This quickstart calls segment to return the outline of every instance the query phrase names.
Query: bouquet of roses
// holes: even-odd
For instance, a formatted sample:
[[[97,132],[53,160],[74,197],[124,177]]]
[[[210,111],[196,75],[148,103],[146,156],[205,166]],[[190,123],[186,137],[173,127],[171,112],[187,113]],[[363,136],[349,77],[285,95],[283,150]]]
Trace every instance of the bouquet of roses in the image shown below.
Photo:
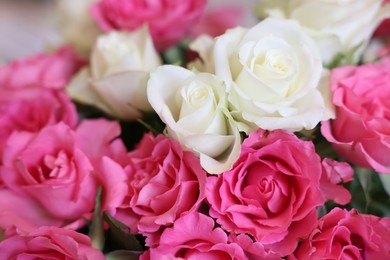
[[[390,259],[390,85],[390,2],[380,0],[259,0],[246,3],[198,0],[167,1],[103,0],[64,0],[58,2],[61,31],[67,44],[53,51],[10,62],[0,68],[0,259],[281,259]]]

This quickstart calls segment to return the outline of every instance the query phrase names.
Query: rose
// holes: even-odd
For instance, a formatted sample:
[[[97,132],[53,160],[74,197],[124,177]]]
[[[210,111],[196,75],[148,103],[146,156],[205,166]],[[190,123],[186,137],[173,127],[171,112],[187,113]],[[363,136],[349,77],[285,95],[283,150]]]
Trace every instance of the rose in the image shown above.
[[[388,231],[390,230],[390,218],[380,218],[372,215],[360,214],[354,209],[349,211],[338,208],[334,208],[333,210],[319,220],[318,225],[307,239],[302,242],[294,253],[289,259],[364,259],[387,259],[389,255],[390,244],[389,243],[390,236]]]
[[[17,60],[0,68],[0,88],[13,88],[38,87],[60,89],[64,88],[74,74],[84,65],[84,61],[79,58],[71,48],[67,47],[63,47],[55,52],[41,54],[23,59]]]
[[[389,112],[390,106],[388,97],[390,96],[390,84],[388,80],[390,76],[390,59],[384,59],[381,63],[375,64],[368,64],[360,66],[349,66],[337,68],[332,71],[331,82],[331,87],[333,94],[333,101],[336,107],[336,118],[322,123],[321,131],[323,135],[333,146],[338,153],[350,162],[361,167],[371,168],[382,173],[390,173],[390,157],[386,156],[390,151],[390,134],[389,130],[390,116]]]
[[[179,143],[174,140],[169,139],[162,135],[154,137],[150,134],[146,134],[142,139],[134,151],[129,153],[128,165],[125,168],[127,175],[129,191],[120,208],[118,208],[114,217],[125,224],[128,225],[133,233],[139,232],[144,235],[148,236],[147,243],[148,246],[157,245],[159,236],[164,227],[169,226],[179,217],[197,210],[205,198],[205,190],[206,174],[202,169],[198,159],[190,152],[183,151]]]
[[[214,228],[214,222],[212,218],[196,212],[184,216],[176,220],[172,228],[165,229],[161,236],[159,246],[151,249],[142,255],[140,259],[144,260],[151,259],[224,259],[246,259],[242,249],[237,243],[228,243],[228,239],[226,233],[220,228]]]
[[[354,172],[352,167],[348,163],[335,161],[325,157],[322,161],[322,173],[320,183],[320,187],[323,192],[325,197],[332,200],[340,205],[344,205],[350,202],[351,198],[351,195],[348,189],[344,188],[342,184],[352,181]]]
[[[215,62],[215,74],[227,84],[229,107],[235,119],[242,123],[241,130],[249,133],[260,127],[267,130],[286,129],[295,131],[303,129],[313,129],[321,119],[330,117],[326,113],[329,106],[324,99],[325,93],[321,93],[319,86],[322,70],[321,62],[316,47],[312,41],[295,22],[286,20],[266,19],[250,29],[238,28],[228,30],[224,35],[217,37],[213,49],[213,60],[205,60],[206,65]],[[200,53],[202,57],[207,57],[207,53]]]
[[[278,130],[271,132],[259,130],[250,135],[243,143],[240,157],[231,170],[217,176],[208,177],[206,191],[207,200],[210,206],[210,216],[217,219],[217,223],[228,232],[237,234],[246,233],[253,237],[255,241],[263,244],[265,250],[271,253],[276,253],[283,257],[294,251],[300,239],[307,236],[315,226],[317,219],[316,207],[323,204],[324,200],[319,189],[319,182],[321,174],[321,165],[320,158],[315,152],[313,143],[300,140],[294,135],[286,131]]]
[[[187,149],[191,150],[200,156],[201,165],[209,173],[220,173],[229,169],[238,157],[240,148],[240,134],[227,109],[227,102],[225,96],[225,87],[222,81],[218,80],[214,75],[206,73],[195,74],[195,73],[177,66],[166,65],[159,68],[151,74],[147,89],[148,99],[153,108],[167,126],[168,135],[176,139]]]
[[[76,126],[77,118],[76,108],[67,95],[61,91],[41,88],[9,89],[0,87],[0,164],[1,164],[4,147],[6,141],[13,131],[22,131],[39,132],[43,127],[61,122],[68,124],[72,128]]]
[[[99,37],[91,55],[90,68],[83,69],[74,79],[68,88],[68,93],[76,100],[82,103],[96,106],[107,113],[115,117],[128,120],[135,119],[141,117],[141,112],[149,111],[151,108],[146,96],[146,84],[149,77],[149,72],[158,67],[161,63],[159,56],[152,44],[147,28],[145,27],[131,33],[121,32],[113,32]]]
[[[352,55],[352,59],[346,62],[357,62],[370,37],[375,29],[384,18],[389,16],[390,5],[382,5],[382,0],[357,0],[353,1],[333,0],[299,0],[287,2],[283,0],[265,0],[260,3],[258,7],[259,13],[263,16],[275,17],[295,20],[299,22],[315,40],[320,50],[324,64],[329,64],[341,53]]]
[[[61,0],[57,1],[56,12],[59,18],[59,25],[61,33],[65,40],[71,44],[81,53],[85,55],[88,55],[96,39],[101,32],[101,31],[93,19],[91,14],[90,9],[93,4],[97,2],[97,0]]]
[[[122,166],[127,160],[127,151],[123,142],[119,137],[121,133],[121,128],[119,123],[115,121],[109,121],[105,119],[100,119],[88,120],[84,119],[79,125],[75,133],[78,143],[78,145],[91,161],[97,178],[102,189],[100,204],[101,211],[108,211],[111,215],[115,214],[116,210],[122,203],[128,192],[127,176]]]
[[[88,158],[78,147],[74,132],[66,124],[61,123],[45,127],[39,133],[21,132],[15,132],[8,138],[3,155],[3,165],[0,169],[1,179],[3,180],[5,189],[1,191],[0,197],[9,202],[0,204],[0,210],[3,214],[0,225],[5,228],[10,222],[16,226],[23,226],[34,216],[38,217],[29,225],[43,222],[38,215],[48,220],[50,225],[65,225],[72,222],[82,222],[84,217],[92,211],[94,207],[97,188],[97,181],[94,175],[92,166]],[[20,207],[15,207],[11,205],[19,205],[20,201],[28,205],[28,208]],[[19,221],[13,223],[11,218],[17,214]]]
[[[125,1],[121,0],[102,0],[92,7],[92,15],[102,30],[106,31],[117,30],[127,30],[131,31],[140,27],[145,23],[149,26],[153,40],[159,51],[164,50],[177,43],[189,34],[192,27],[201,16],[207,2],[206,0],[163,1],[160,0],[152,2],[136,2],[129,0]]]
[[[242,248],[247,258],[251,260],[261,259],[272,260],[279,260],[282,258],[276,253],[271,252],[264,249],[264,245],[262,243],[254,241],[253,240],[249,235],[243,234],[238,235],[233,233],[232,232],[229,236],[229,242],[231,242],[239,244]]]
[[[19,259],[23,258],[40,259],[72,259],[95,260],[105,259],[103,254],[98,250],[92,247],[90,238],[87,236],[75,231],[53,227],[44,226],[29,233],[21,233],[7,238],[0,242],[0,259]]]

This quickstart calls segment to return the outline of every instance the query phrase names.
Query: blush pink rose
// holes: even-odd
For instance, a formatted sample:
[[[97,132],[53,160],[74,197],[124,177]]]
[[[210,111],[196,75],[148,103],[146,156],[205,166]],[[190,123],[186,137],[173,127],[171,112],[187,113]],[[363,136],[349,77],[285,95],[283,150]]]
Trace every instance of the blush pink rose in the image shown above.
[[[39,132],[43,127],[63,122],[73,128],[76,126],[78,118],[77,112],[75,107],[68,96],[64,92],[50,89],[40,88],[7,89],[0,87],[0,165],[5,143],[12,132],[17,131]]]
[[[197,212],[188,214],[176,220],[172,228],[165,229],[161,236],[159,246],[155,248],[152,248],[141,256],[140,260],[159,259],[219,259],[217,260],[229,259],[242,260],[246,258],[242,249],[237,243],[228,243],[228,238],[226,233],[220,228],[214,228],[215,224],[213,219]]]
[[[352,196],[348,189],[344,188],[342,184],[347,183],[353,180],[353,176],[354,172],[352,167],[348,163],[340,162],[326,158],[322,162],[322,168],[323,172],[321,176],[320,187],[323,192],[325,197],[332,200],[340,205],[344,205],[350,202]]]
[[[11,216],[18,215],[18,222],[13,223],[16,227],[29,224],[41,223],[43,219],[49,219],[49,224],[62,226],[70,223],[79,221],[92,211],[94,207],[97,188],[98,184],[96,178],[93,174],[93,168],[89,159],[78,146],[75,135],[71,128],[63,123],[45,127],[39,133],[23,132],[14,131],[7,141],[3,156],[3,165],[0,169],[1,178],[4,183],[4,189],[0,191],[0,198],[9,202],[0,204],[0,212],[4,214],[0,219],[0,227],[5,227],[12,222]],[[43,215],[42,219],[31,220],[31,216],[38,216]],[[18,207],[17,204],[28,204],[28,207]]]
[[[0,88],[13,88],[38,87],[60,89],[64,88],[75,73],[79,70],[81,66],[85,65],[85,61],[81,60],[71,48],[67,47],[64,47],[53,53],[45,53],[23,59],[17,60],[0,68]]]
[[[323,135],[333,146],[338,153],[347,160],[352,163],[359,166],[373,169],[381,173],[390,173],[390,158],[388,155],[390,152],[390,57],[377,64],[368,64],[360,66],[347,66],[334,69],[331,75],[331,89],[333,93],[333,102],[336,108],[336,119],[322,122],[321,131]]]
[[[138,232],[148,237],[147,242],[148,246],[157,245],[160,233],[165,227],[173,224],[177,218],[184,215],[197,210],[205,198],[205,194],[206,172],[201,168],[199,159],[190,152],[183,151],[179,143],[162,135],[154,137],[150,134],[146,134],[138,145],[136,149],[129,153],[129,159],[128,164],[125,169],[128,175],[128,183],[129,191],[126,198],[114,217],[128,225],[133,233]]]
[[[255,241],[262,243],[266,251],[276,253],[282,256],[288,255],[294,251],[300,239],[308,235],[317,222],[317,214],[316,207],[324,203],[324,199],[319,188],[319,184],[321,173],[321,163],[320,158],[315,152],[313,143],[300,140],[294,134],[281,130],[269,132],[260,129],[251,134],[242,144],[242,150],[239,158],[231,170],[220,175],[208,177],[206,190],[207,200],[210,205],[210,216],[216,218],[218,223],[229,232],[237,234],[245,233],[252,236]]]
[[[102,30],[106,31],[117,30],[127,30],[132,31],[140,27],[144,24],[147,24],[156,47],[160,51],[167,49],[177,43],[189,34],[191,30],[203,13],[207,0],[183,0],[179,1],[175,0],[140,1],[126,0],[101,0],[92,7],[92,15]]]
[[[333,210],[319,220],[317,228],[313,230],[309,237],[301,243],[295,252],[287,259],[297,259],[301,260],[310,259],[390,259],[390,218],[381,218],[371,215],[360,214],[354,209],[349,211],[338,208],[334,208]]]
[[[87,236],[75,231],[53,227],[48,227],[44,226],[29,233],[13,235],[0,242],[0,259],[68,259],[91,260],[101,260],[105,259],[103,253],[92,247],[90,238]]]

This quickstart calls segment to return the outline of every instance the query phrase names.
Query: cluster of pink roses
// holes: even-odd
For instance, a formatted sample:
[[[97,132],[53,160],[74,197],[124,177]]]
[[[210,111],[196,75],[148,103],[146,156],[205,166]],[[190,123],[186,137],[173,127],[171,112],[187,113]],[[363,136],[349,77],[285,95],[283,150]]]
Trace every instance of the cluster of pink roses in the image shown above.
[[[313,142],[299,137],[289,130],[301,129],[311,119],[307,109],[316,102],[307,102],[308,107],[302,105],[302,97],[316,98],[325,104],[317,87],[322,69],[320,55],[305,52],[314,46],[308,36],[302,33],[298,24],[268,20],[261,25],[248,30],[237,28],[220,37],[212,48],[199,52],[204,66],[216,71],[215,75],[208,71],[200,73],[170,66],[156,69],[149,82],[148,91],[167,87],[162,98],[153,96],[153,108],[161,108],[159,115],[166,123],[174,139],[161,134],[145,133],[134,148],[127,146],[121,137],[133,135],[131,130],[124,132],[120,122],[102,118],[85,118],[79,115],[75,104],[68,95],[66,87],[83,69],[88,83],[93,81],[89,70],[100,71],[94,80],[109,78],[111,88],[123,75],[134,76],[139,70],[130,58],[150,55],[144,50],[152,45],[145,29],[138,35],[128,37],[113,33],[95,48],[94,64],[88,64],[67,46],[54,52],[14,61],[0,69],[0,259],[31,257],[47,259],[103,259],[112,253],[110,247],[101,244],[102,237],[86,236],[86,229],[93,230],[97,220],[107,215],[127,228],[124,233],[144,237],[145,251],[119,251],[127,257],[137,255],[141,259],[371,259],[387,259],[390,254],[390,219],[336,207],[321,217],[318,212],[329,201],[345,207],[351,200],[351,192],[343,185],[353,180],[354,169],[347,163],[320,156]],[[390,173],[390,98],[390,59],[383,54],[379,63],[338,67],[332,70],[329,85],[335,110],[335,118],[321,123],[321,133],[340,155],[350,163],[382,173]],[[154,43],[160,51],[191,35],[188,27],[200,17],[207,1],[132,1],[102,0],[93,5],[92,14],[103,30],[135,30],[147,21]],[[228,152],[234,150],[237,160],[219,174],[208,171],[202,162],[207,161],[211,167]],[[122,54],[136,45],[119,42],[132,38],[146,45],[122,60]],[[270,30],[264,24],[277,27],[275,34],[258,40],[257,33]],[[313,75],[304,70],[297,76],[292,73],[308,64],[318,68]],[[251,88],[261,83],[261,93],[270,92],[260,98],[254,97]],[[215,146],[222,146],[227,139],[234,140],[223,149],[219,147],[201,147],[208,142]],[[284,93],[277,93],[271,87],[285,83]],[[124,52],[106,57],[104,53],[117,48]],[[112,226],[107,221],[100,226],[107,235]],[[209,51],[226,61],[206,59]],[[192,116],[199,113],[204,121],[200,126]],[[282,51],[268,48],[272,42],[282,46]],[[289,62],[297,57],[303,58],[295,68]],[[270,126],[276,122],[285,129],[274,126],[263,129],[257,125]],[[284,26],[290,26],[289,37],[283,38],[285,31]],[[141,81],[146,81],[150,71],[144,70]],[[161,80],[157,76],[166,72],[173,74]],[[314,83],[302,89],[299,81]],[[242,68],[238,64],[236,54],[244,61]],[[258,62],[264,51],[264,63]],[[269,76],[263,82],[258,75]],[[289,56],[292,49],[299,56]],[[228,90],[235,94],[226,98]],[[174,71],[182,76],[175,79]],[[108,112],[111,104],[104,104]]]

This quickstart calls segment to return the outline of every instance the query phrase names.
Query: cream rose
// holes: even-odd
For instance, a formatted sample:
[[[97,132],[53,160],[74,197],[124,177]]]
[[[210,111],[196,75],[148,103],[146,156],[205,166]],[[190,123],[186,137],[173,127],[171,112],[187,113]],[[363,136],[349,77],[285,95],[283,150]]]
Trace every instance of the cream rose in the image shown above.
[[[65,41],[73,45],[80,53],[85,55],[89,55],[94,43],[98,36],[102,33],[98,26],[92,18],[90,11],[91,6],[99,0],[58,0],[57,3],[57,15],[58,17],[60,30]]]
[[[147,90],[149,102],[160,117],[167,127],[167,132],[169,136],[178,140],[184,148],[192,151],[200,157],[202,167],[208,172],[212,174],[218,174],[230,169],[239,156],[241,140],[239,132],[227,109],[227,103],[225,89],[223,82],[210,73],[201,73],[197,74],[181,67],[170,65],[166,65],[159,68],[151,74]]]
[[[224,35],[217,37],[213,49],[213,60],[203,60],[207,64],[215,64],[215,74],[224,81],[228,88],[228,94],[229,108],[234,118],[239,124],[239,129],[248,134],[258,128],[268,129],[266,130],[283,129],[297,131],[304,129],[312,129],[322,120],[327,119],[332,115],[330,102],[323,98],[329,94],[320,91],[329,92],[326,88],[320,88],[319,84],[323,70],[318,50],[310,37],[306,35],[297,22],[285,20],[267,19],[249,29],[239,27],[227,31]]]
[[[127,120],[132,120],[141,117],[142,112],[153,111],[146,97],[146,85],[149,78],[149,73],[161,64],[160,58],[152,43],[151,38],[146,27],[130,33],[115,31],[99,37],[92,52],[90,60],[90,67],[82,69],[68,87],[68,92],[72,98],[80,102],[95,106],[99,108],[112,116]]]
[[[384,0],[279,0],[264,0],[259,3],[258,10],[261,16],[293,19],[299,22],[315,40],[320,49],[324,64],[329,64],[340,52],[351,56],[346,62],[357,62],[375,29],[384,18],[390,16],[390,4],[382,4]]]

